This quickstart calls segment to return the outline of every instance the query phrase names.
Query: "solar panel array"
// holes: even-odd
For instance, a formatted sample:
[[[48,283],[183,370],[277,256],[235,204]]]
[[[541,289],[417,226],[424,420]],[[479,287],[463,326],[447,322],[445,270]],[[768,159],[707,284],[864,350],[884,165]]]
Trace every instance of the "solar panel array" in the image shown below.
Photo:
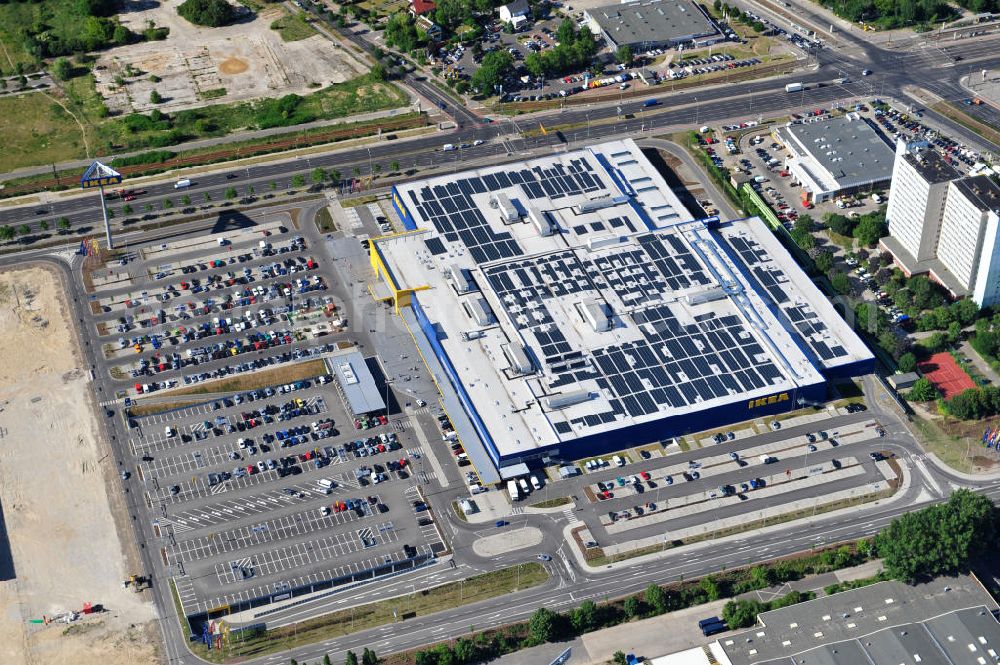
[[[543,361],[547,370],[545,388],[550,393],[586,380],[594,380],[609,398],[610,410],[555,424],[557,431],[567,434],[572,426],[594,427],[623,418],[648,416],[664,409],[680,409],[702,402],[748,392],[758,392],[785,380],[775,363],[735,314],[718,315],[713,312],[699,316],[694,324],[681,325],[665,300],[674,291],[711,283],[700,263],[685,243],[673,234],[655,233],[637,237],[638,243],[612,252],[591,253],[570,249],[528,258],[521,258],[483,268],[484,276],[517,330]],[[633,326],[643,338],[582,350],[569,343],[546,304],[555,299],[572,303],[599,296],[603,290],[614,290],[627,309],[618,315],[631,315]]]
[[[825,362],[848,356],[848,351],[829,334],[829,330],[816,311],[807,304],[794,302],[783,285],[789,282],[787,275],[777,265],[763,247],[749,237],[735,235],[722,238],[751,270],[751,281],[756,281],[758,293],[766,293],[785,315],[792,331],[811,349],[820,360]]]
[[[467,247],[474,261],[478,264],[519,256],[524,253],[516,240],[506,231],[497,232],[492,229],[479,207],[473,200],[473,195],[504,190],[519,186],[530,199],[548,198],[555,200],[569,195],[601,191],[605,187],[586,158],[570,159],[568,165],[556,163],[549,167],[538,166],[460,178],[452,182],[424,186],[409,192],[411,202],[421,218],[430,222],[448,242],[461,242]],[[436,255],[437,246],[428,247]]]

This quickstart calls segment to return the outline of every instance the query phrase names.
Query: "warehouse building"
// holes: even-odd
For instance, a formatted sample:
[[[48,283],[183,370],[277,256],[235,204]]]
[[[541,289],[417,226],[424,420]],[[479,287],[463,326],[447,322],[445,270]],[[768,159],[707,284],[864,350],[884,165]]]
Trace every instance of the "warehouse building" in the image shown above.
[[[584,11],[584,18],[590,25],[592,32],[602,35],[613,50],[626,44],[637,54],[656,48],[669,48],[689,43],[695,46],[706,46],[725,39],[725,35],[699,5],[688,0],[642,0],[638,2],[628,2],[603,6]]]
[[[867,192],[887,186],[892,178],[894,155],[892,151],[866,119],[855,113],[849,113],[839,118],[826,118],[813,122],[791,123],[774,131],[775,137],[789,153],[785,164],[792,177],[802,185],[803,192],[813,204],[860,192]]]
[[[998,606],[976,578],[966,575],[957,575],[911,586],[897,581],[886,581],[759,614],[757,626],[742,632],[728,635],[709,646],[715,661],[721,665],[898,665],[902,664],[943,665],[983,665],[997,662],[1000,651],[1000,625],[997,621]]]
[[[620,448],[623,441],[651,441],[796,408],[825,399],[827,378],[870,372],[874,358],[758,218],[727,222],[695,220],[633,141],[625,140],[525,162],[490,167],[395,186],[392,203],[409,232],[372,240],[371,262],[381,280],[371,288],[376,298],[394,303],[438,380],[460,439],[482,476],[484,463],[499,468],[517,463],[576,459]]]

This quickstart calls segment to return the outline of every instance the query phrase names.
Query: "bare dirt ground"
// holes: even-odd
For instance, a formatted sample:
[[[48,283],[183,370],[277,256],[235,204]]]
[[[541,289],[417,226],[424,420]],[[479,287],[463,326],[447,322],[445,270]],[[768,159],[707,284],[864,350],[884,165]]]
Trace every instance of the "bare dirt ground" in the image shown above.
[[[280,6],[267,7],[250,20],[219,28],[197,27],[178,15],[176,8],[183,0],[163,0],[159,2],[137,3],[142,9],[120,13],[121,23],[141,33],[151,20],[157,27],[170,27],[169,36],[163,41],[132,44],[102,52],[94,72],[97,88],[111,111],[144,112],[156,107],[165,112],[239,100],[279,96],[290,93],[305,94],[320,87],[345,81],[369,70],[350,52],[319,34],[300,41],[284,42],[278,32],[270,28],[271,23],[287,11]],[[119,89],[114,80],[129,64],[142,74],[126,78],[127,84]],[[198,94],[225,89],[225,95],[203,100]],[[153,105],[148,97],[154,88],[166,101]],[[150,81],[150,74],[159,77],[159,82]]]
[[[83,368],[69,323],[60,282],[55,272],[39,267],[0,273],[0,401],[0,502],[13,561],[13,577],[8,570],[0,582],[0,659],[4,665],[71,663],[75,665],[144,665],[158,662],[159,631],[148,593],[138,594],[122,589],[120,581],[135,571],[128,570],[126,551],[119,539],[107,489],[114,477],[114,461],[103,457],[103,446],[98,443],[97,424],[90,406],[90,376]],[[103,605],[107,611],[67,623],[34,624],[31,619],[51,618],[82,609],[84,602]]]

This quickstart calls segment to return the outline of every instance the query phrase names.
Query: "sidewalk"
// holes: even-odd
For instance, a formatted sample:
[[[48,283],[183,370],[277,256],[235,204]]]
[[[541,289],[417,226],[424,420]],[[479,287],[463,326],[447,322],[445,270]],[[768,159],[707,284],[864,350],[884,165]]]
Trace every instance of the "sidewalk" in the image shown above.
[[[708,616],[720,616],[728,598],[646,619],[631,622],[589,633],[571,641],[542,645],[510,654],[489,662],[493,665],[544,665],[554,659],[567,648],[574,650],[567,664],[572,665],[602,665],[610,660],[615,652],[620,651],[652,658],[702,646],[714,640],[703,636],[697,626],[697,621]],[[737,597],[767,601],[795,590],[816,592],[817,596],[822,596],[824,587],[837,582],[870,578],[882,569],[881,560],[876,560],[847,569],[808,577],[768,589],[750,592]]]

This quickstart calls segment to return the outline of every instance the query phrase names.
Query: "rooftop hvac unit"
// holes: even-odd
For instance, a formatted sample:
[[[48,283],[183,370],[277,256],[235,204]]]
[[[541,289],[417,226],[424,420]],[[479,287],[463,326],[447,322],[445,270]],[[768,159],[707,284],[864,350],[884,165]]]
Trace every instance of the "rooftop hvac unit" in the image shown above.
[[[624,196],[619,196],[615,197],[609,196],[604,196],[592,199],[581,203],[576,206],[578,214],[583,214],[610,207],[624,203],[628,201],[628,197]]]
[[[585,389],[576,391],[549,396],[544,399],[545,406],[550,409],[555,410],[561,409],[590,400],[591,396],[590,392]]]
[[[502,345],[502,349],[510,365],[512,370],[519,374],[527,374],[532,372],[534,368],[533,364],[522,346],[517,343]]]
[[[504,222],[514,222],[520,218],[520,214],[517,207],[504,192],[497,192],[490,200],[490,205],[499,212],[501,217]]]
[[[468,304],[468,309],[471,317],[479,326],[490,326],[493,322],[493,314],[484,298],[477,298]]]
[[[587,320],[595,332],[604,332],[611,329],[611,318],[607,306],[603,303],[595,299],[591,299],[583,302],[581,307],[584,318]]]
[[[552,236],[555,232],[555,226],[546,213],[533,208],[530,208],[528,214],[529,218],[539,235],[543,237]]]
[[[602,236],[592,236],[588,237],[587,244],[588,249],[592,251],[605,247],[617,244],[621,242],[621,237],[616,235],[604,235]]]
[[[457,292],[461,294],[468,293],[475,289],[475,284],[470,278],[467,270],[457,265],[452,265],[449,270],[451,280]]]

